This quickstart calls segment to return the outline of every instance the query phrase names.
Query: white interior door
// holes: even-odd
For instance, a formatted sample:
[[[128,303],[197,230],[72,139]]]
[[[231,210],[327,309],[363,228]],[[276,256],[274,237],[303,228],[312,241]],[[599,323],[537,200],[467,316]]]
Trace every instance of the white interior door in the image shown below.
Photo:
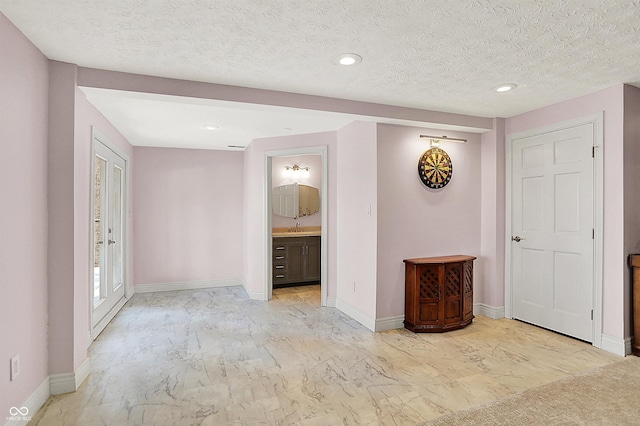
[[[587,341],[593,342],[594,230],[594,168],[593,153],[594,139],[593,122],[579,126],[515,140],[512,145],[512,239],[511,246],[512,302],[512,317]]]
[[[93,186],[93,255],[92,259],[93,277],[91,284],[92,316],[92,334],[94,339],[100,333],[121,307],[124,302],[124,281],[123,277],[125,229],[123,225],[126,185],[126,161],[121,157],[98,140],[94,138],[94,152],[93,165],[94,169]]]

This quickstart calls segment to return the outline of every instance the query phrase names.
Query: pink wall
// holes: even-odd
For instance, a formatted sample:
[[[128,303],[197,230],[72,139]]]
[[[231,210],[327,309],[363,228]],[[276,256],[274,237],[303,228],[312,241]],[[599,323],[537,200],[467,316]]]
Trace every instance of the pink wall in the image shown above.
[[[504,299],[505,224],[505,120],[497,117],[494,121],[494,127],[492,131],[481,134],[481,155],[480,159],[481,169],[481,251],[475,272],[476,279],[474,291],[474,303],[483,304],[493,308],[503,308],[505,304]]]
[[[134,236],[135,284],[148,284],[218,280],[234,280],[239,282],[242,278],[243,238],[243,199],[244,173],[242,152],[136,147],[134,151],[135,169],[133,175],[134,206]]]
[[[625,299],[625,284],[628,280],[628,269],[626,265],[624,205],[625,205],[623,185],[624,168],[619,166],[625,164],[624,147],[623,86],[619,85],[568,101],[506,119],[506,135],[557,123],[586,115],[604,111],[604,208],[603,311],[603,333],[622,339],[628,335],[624,325]]]
[[[264,210],[265,200],[264,188],[265,184],[264,157],[264,150],[254,141],[244,150],[244,166],[245,174],[243,196],[243,222],[244,230],[243,247],[244,251],[243,264],[243,279],[245,289],[251,298],[256,299],[266,300],[264,289],[265,284],[264,279],[266,265],[265,260],[265,239],[266,227]]]
[[[47,332],[47,293],[47,240],[48,226],[47,197],[47,138],[49,77],[47,59],[8,20],[4,15],[0,14],[0,100],[0,199],[0,291],[0,417],[3,422],[12,406],[20,407],[48,375]],[[21,373],[16,381],[10,382],[9,358],[20,353]]]
[[[245,180],[244,185],[244,225],[245,229],[243,275],[246,290],[252,298],[262,299],[266,297],[264,293],[266,267],[265,250],[267,230],[265,220],[265,153],[269,151],[284,150],[294,148],[328,146],[328,173],[327,177],[328,191],[328,218],[328,285],[327,292],[329,297],[335,297],[336,257],[336,203],[335,199],[336,189],[336,132],[330,132],[318,133],[268,138],[254,140],[245,150],[244,157]]]
[[[75,341],[74,334],[78,332],[75,328],[75,265],[74,180],[74,146],[76,67],[70,64],[52,61],[50,65],[48,168],[48,236],[49,342],[49,374],[58,374],[72,372],[78,360],[75,359]]]
[[[481,199],[480,134],[448,132],[419,128],[379,124],[378,128],[377,161],[377,203],[378,207],[377,236],[377,319],[404,315],[404,259],[422,257],[462,254],[480,257]],[[450,137],[466,138],[468,142],[464,144],[449,142],[442,143],[442,148],[450,155],[453,165],[453,178],[445,188],[438,190],[428,189],[420,180],[416,171],[419,157],[429,148],[429,142],[419,138],[419,134],[444,134]],[[475,262],[479,268],[483,262],[482,257]],[[481,286],[480,277],[476,274],[476,283]]]
[[[342,310],[354,308],[369,319],[376,319],[376,262],[378,207],[377,192],[377,128],[375,123],[353,122],[338,131],[338,156],[337,179],[339,184],[337,190],[337,295],[336,306]]]
[[[632,86],[624,85],[624,93],[624,212],[624,256],[640,253],[640,190],[637,186],[640,182],[640,89]],[[624,300],[625,337],[631,335],[631,316],[632,308],[631,290],[632,285],[629,273],[625,273]]]
[[[310,167],[310,177],[298,180],[298,184],[311,186],[319,189],[320,198],[322,198],[322,155],[298,155],[300,156],[278,157],[272,158],[272,187],[294,183],[290,177],[283,177],[284,166],[291,166],[295,164],[301,167]],[[321,226],[322,222],[321,205],[320,206],[320,211],[314,215],[302,217],[297,219],[281,216],[274,214],[272,217],[272,227],[285,227],[289,228],[294,227],[297,221],[302,227],[311,226]]]

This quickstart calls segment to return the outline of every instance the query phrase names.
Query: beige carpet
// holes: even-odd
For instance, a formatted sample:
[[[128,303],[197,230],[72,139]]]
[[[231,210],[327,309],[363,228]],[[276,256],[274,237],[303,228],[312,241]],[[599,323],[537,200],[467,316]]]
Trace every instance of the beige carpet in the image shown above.
[[[421,425],[437,426],[454,425],[598,425],[640,425],[640,357],[630,356],[619,362],[596,369],[589,373],[557,381],[491,402],[485,405],[449,414]]]

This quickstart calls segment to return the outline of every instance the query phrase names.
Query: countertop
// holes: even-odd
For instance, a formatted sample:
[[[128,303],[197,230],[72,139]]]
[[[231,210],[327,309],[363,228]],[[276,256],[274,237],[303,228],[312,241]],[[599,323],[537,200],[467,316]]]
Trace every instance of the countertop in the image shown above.
[[[298,228],[298,231],[295,231],[295,228],[272,228],[272,238],[289,237],[317,236],[321,236],[321,227],[317,226],[310,226],[308,227],[302,227]]]

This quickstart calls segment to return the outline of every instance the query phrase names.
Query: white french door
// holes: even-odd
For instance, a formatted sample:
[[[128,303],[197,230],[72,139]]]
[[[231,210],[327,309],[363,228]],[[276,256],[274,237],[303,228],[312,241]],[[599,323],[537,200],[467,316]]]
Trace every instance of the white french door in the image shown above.
[[[595,235],[594,202],[594,123],[586,124],[512,140],[511,177],[512,198],[511,205],[511,240],[512,317],[590,342],[594,339],[593,317],[594,301],[594,239]]]
[[[93,147],[93,169],[92,190],[93,212],[93,245],[92,264],[93,278],[91,282],[92,324],[92,337],[95,339],[123,305],[125,300],[124,269],[124,251],[126,238],[124,225],[126,192],[126,160],[119,155],[94,136]]]

